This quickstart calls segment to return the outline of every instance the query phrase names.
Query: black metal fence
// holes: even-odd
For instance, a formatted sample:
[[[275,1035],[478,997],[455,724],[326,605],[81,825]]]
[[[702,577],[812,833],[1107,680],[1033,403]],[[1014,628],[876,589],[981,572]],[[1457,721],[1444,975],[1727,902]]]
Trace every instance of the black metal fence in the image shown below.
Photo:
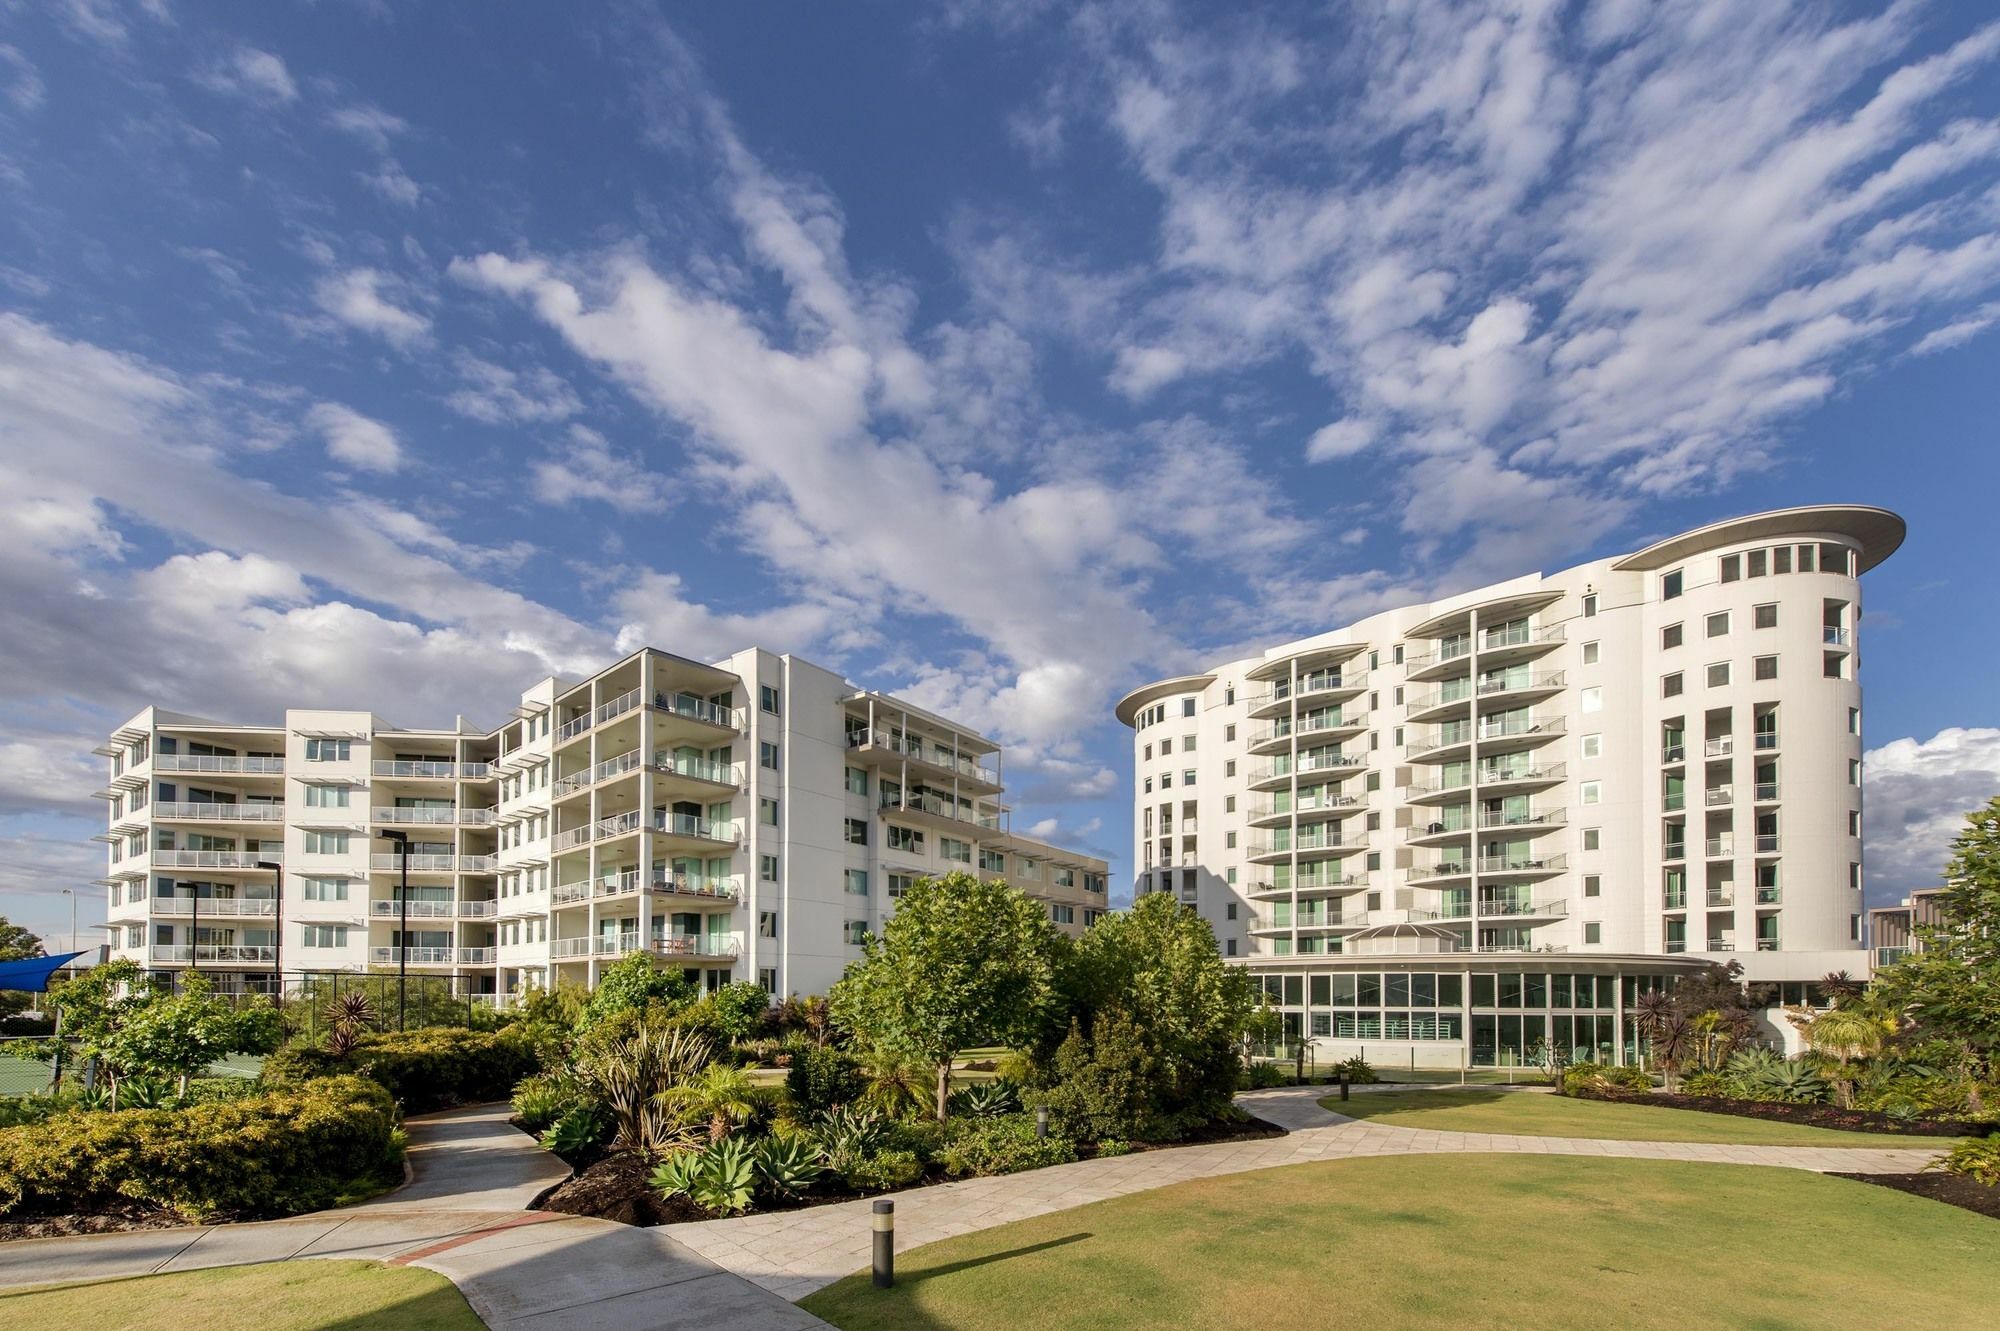
[[[480,991],[471,977],[428,975],[398,976],[392,972],[286,971],[281,977],[268,973],[207,974],[217,996],[239,1005],[272,1002],[280,996],[291,1031],[315,1036],[327,1026],[329,1008],[355,994],[364,995],[373,1013],[372,1027],[379,1030],[434,1026],[486,1027],[500,1023],[496,994]],[[178,989],[189,971],[166,972]]]

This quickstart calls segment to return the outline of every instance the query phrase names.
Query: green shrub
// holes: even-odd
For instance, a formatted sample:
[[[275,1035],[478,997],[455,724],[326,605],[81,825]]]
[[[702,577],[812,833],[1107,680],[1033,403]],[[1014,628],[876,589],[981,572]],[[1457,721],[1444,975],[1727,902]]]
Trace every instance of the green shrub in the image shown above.
[[[401,1155],[394,1105],[382,1086],[347,1075],[224,1102],[183,1108],[58,1114],[36,1125],[0,1130],[0,1215],[100,1214],[138,1203],[167,1207],[192,1220],[253,1218],[297,1213],[335,1204],[364,1184],[382,1179]]]
[[[1288,1086],[1293,1083],[1293,1073],[1281,1065],[1269,1062],[1253,1062],[1248,1067],[1246,1077],[1248,1089],[1257,1090]]]
[[[1110,1137],[1162,1140],[1169,1128],[1154,1106],[1160,1068],[1131,1020],[1114,1008],[1098,1014],[1093,1034],[1087,1038],[1076,1022],[1053,1056],[1049,1087],[1029,1097],[1032,1107],[1047,1107],[1057,1131],[1073,1140],[1092,1140]]]
[[[801,1194],[815,1182],[824,1170],[817,1149],[809,1139],[801,1136],[770,1136],[758,1143],[752,1157],[760,1190],[775,1196],[792,1197]]]
[[[1078,1158],[1073,1141],[1055,1134],[1043,1140],[1036,1137],[1033,1117],[1024,1113],[952,1121],[946,1132],[946,1139],[937,1158],[951,1177],[985,1176],[1012,1173],[1071,1161]]]
[[[267,1087],[295,1085],[313,1078],[339,1074],[362,1075],[384,1086],[406,1113],[422,1113],[461,1104],[507,1100],[516,1084],[539,1068],[536,1051],[527,1032],[511,1028],[481,1032],[461,1027],[425,1027],[404,1032],[361,1033],[350,1052],[337,1056],[314,1044],[294,1042],[267,1059],[260,1078]]]
[[[573,1103],[554,1119],[540,1135],[539,1140],[544,1148],[571,1161],[594,1154],[610,1139],[612,1127],[609,1115],[595,1102]]]
[[[806,1044],[795,1049],[785,1082],[796,1113],[803,1118],[819,1115],[857,1100],[866,1088],[866,1081],[856,1057],[843,1049]]]
[[[1380,1077],[1361,1055],[1357,1054],[1334,1065],[1333,1072],[1336,1079],[1344,1073],[1351,1085],[1367,1085],[1380,1083]]]
[[[1019,1112],[1021,1105],[1017,1088],[1005,1081],[995,1081],[971,1085],[952,1093],[949,1102],[949,1112],[955,1117],[990,1117]]]
[[[594,1103],[595,1097],[567,1069],[535,1074],[522,1080],[515,1088],[511,1098],[514,1112],[527,1132],[539,1134],[575,1106]]]
[[[925,1165],[915,1152],[904,1150],[884,1150],[864,1157],[842,1172],[843,1181],[855,1191],[886,1191],[906,1187],[916,1182],[922,1177]]]
[[[1968,1178],[1990,1187],[2000,1187],[2000,1136],[1962,1141],[1943,1158],[1930,1167],[1951,1174]]]
[[[1739,1053],[1725,1065],[1725,1075],[1734,1093],[1740,1098],[1757,1101],[1806,1104],[1827,1102],[1831,1095],[1831,1083],[1814,1065],[1802,1059],[1789,1060],[1773,1055],[1749,1058],[1738,1063]]]
[[[53,1116],[79,1108],[81,1098],[74,1090],[55,1094],[35,1094],[17,1097],[0,1097],[0,1129],[11,1128],[41,1123]]]
[[[1643,1069],[1628,1065],[1611,1065],[1586,1062],[1569,1065],[1563,1070],[1561,1085],[1562,1092],[1568,1095],[1614,1093],[1643,1093],[1652,1090],[1651,1079]]]
[[[1710,1071],[1691,1074],[1682,1079],[1680,1086],[1681,1093],[1696,1097],[1721,1097],[1729,1094],[1729,1083],[1722,1073]]]
[[[1099,1158],[1111,1158],[1129,1154],[1132,1149],[1130,1143],[1121,1139],[1111,1138],[1100,1139],[1097,1145],[1097,1154]]]
[[[648,1177],[653,1187],[664,1197],[684,1195],[708,1211],[724,1214],[737,1214],[749,1209],[757,1179],[755,1152],[746,1140],[731,1136],[700,1149],[686,1149],[670,1152]]]

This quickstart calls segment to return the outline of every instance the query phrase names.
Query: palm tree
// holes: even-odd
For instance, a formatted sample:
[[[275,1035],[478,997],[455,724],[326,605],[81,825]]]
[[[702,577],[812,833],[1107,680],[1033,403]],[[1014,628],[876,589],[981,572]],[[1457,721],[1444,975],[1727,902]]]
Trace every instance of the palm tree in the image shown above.
[[[1804,1030],[1805,1039],[1815,1052],[1838,1063],[1839,1073],[1835,1080],[1841,1107],[1851,1109],[1853,1081],[1851,1065],[1855,1060],[1874,1057],[1883,1047],[1887,1032],[1881,1021],[1857,1009],[1836,1007],[1818,1014]]]
[[[1862,985],[1844,970],[1827,973],[1820,982],[1821,989],[1831,1004],[1837,1007],[1846,1005],[1848,1001],[1862,993]]]
[[[885,1051],[877,1050],[868,1057],[863,1068],[867,1084],[859,1100],[863,1107],[891,1118],[909,1118],[931,1109],[934,1103],[931,1069]]]
[[[706,1120],[709,1142],[721,1142],[733,1127],[749,1119],[762,1102],[762,1092],[744,1068],[711,1062],[697,1075],[663,1092],[660,1100],[678,1108],[692,1119]]]
[[[1666,1089],[1670,1094],[1677,1089],[1679,1069],[1696,1050],[1701,1038],[1694,1025],[1682,1014],[1670,1011],[1652,1034],[1652,1046],[1666,1079]]]

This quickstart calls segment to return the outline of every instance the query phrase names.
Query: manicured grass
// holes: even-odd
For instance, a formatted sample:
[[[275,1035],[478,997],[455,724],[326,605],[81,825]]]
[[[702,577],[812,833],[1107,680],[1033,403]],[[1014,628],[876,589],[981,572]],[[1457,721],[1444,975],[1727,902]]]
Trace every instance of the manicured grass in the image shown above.
[[[1989,1218],[1882,1188],[1783,1168],[1561,1157],[1472,1155],[1361,1158],[1239,1174],[1145,1192],[926,1245],[897,1256],[897,1287],[876,1292],[864,1271],[805,1299],[803,1307],[847,1331],[1009,1331],[1020,1326],[1268,1331],[1270,1327],[1561,1328],[1679,1331],[1692,1327],[1864,1331],[1991,1326],[2000,1273],[2000,1231]]]
[[[1445,1131],[1626,1140],[1754,1145],[1947,1148],[1951,1139],[1852,1132],[1674,1108],[1575,1099],[1551,1094],[1471,1089],[1356,1093],[1345,1104],[1333,1095],[1318,1102],[1335,1113],[1392,1126]]]
[[[87,1328],[92,1331],[357,1331],[366,1327],[393,1327],[400,1331],[482,1331],[485,1325],[447,1279],[431,1271],[370,1262],[315,1259],[203,1270],[0,1294],[0,1326]]]

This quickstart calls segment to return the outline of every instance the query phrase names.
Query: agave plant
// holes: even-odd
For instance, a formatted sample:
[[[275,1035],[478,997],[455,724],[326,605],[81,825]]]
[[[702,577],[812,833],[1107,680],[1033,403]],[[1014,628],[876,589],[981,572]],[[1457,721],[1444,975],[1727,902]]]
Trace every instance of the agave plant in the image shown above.
[[[1741,1080],[1742,1087],[1753,1098],[1774,1100],[1786,1103],[1822,1103],[1827,1097],[1829,1087],[1827,1079],[1807,1061],[1776,1059],[1747,1073]]]
[[[556,1118],[542,1134],[539,1140],[544,1148],[556,1154],[567,1157],[579,1155],[595,1147],[604,1134],[603,1114],[595,1105],[584,1104],[574,1106]]]
[[[700,1149],[686,1148],[672,1151],[652,1170],[648,1181],[663,1196],[683,1195],[712,1213],[735,1214],[749,1209],[758,1175],[755,1156],[751,1147],[742,1138],[726,1138]]]
[[[758,1180],[768,1192],[781,1196],[797,1196],[811,1186],[823,1171],[816,1146],[804,1136],[771,1136],[759,1143],[754,1153],[754,1164]]]
[[[827,1111],[814,1126],[811,1135],[827,1165],[836,1172],[845,1173],[849,1166],[860,1161],[879,1148],[886,1134],[886,1128],[880,1116],[851,1105]]]
[[[121,1081],[118,1091],[118,1107],[122,1109],[154,1109],[164,1107],[174,1098],[162,1084],[155,1081],[128,1078]]]

